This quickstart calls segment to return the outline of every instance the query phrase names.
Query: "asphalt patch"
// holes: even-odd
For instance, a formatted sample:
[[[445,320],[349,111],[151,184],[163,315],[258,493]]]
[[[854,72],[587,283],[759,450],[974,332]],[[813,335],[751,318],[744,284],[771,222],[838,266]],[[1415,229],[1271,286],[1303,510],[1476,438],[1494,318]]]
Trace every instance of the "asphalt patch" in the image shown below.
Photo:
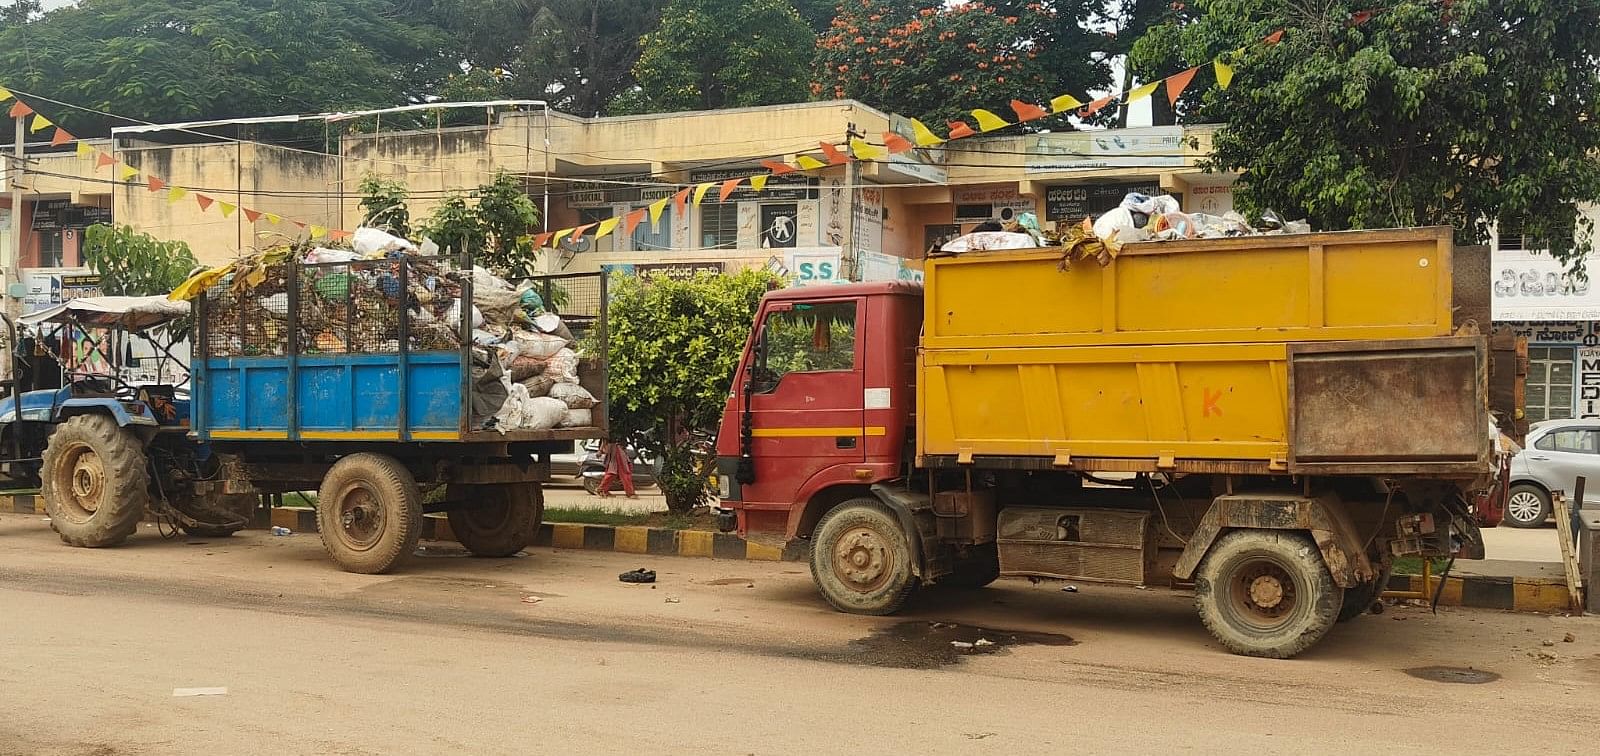
[[[1403,670],[1406,674],[1421,679],[1444,683],[1469,684],[1484,684],[1499,680],[1501,676],[1491,671],[1457,667],[1441,666],[1427,666],[1407,669]]]
[[[1077,645],[1077,641],[1063,634],[989,628],[955,623],[917,620],[900,622],[876,629],[867,637],[851,641],[842,651],[807,654],[815,660],[870,666],[910,669],[929,669],[956,664],[965,657],[999,654],[1022,645],[1065,646]]]

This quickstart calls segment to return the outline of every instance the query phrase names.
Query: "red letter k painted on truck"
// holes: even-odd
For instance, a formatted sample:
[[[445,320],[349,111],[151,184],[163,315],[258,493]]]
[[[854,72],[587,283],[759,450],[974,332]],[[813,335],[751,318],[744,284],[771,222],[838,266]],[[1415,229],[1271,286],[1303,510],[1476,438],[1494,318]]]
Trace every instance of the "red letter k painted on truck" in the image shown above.
[[[1223,393],[1219,388],[1213,395],[1212,389],[1203,389],[1203,403],[1202,405],[1203,417],[1208,417],[1214,414],[1220,417],[1223,413],[1218,405]]]

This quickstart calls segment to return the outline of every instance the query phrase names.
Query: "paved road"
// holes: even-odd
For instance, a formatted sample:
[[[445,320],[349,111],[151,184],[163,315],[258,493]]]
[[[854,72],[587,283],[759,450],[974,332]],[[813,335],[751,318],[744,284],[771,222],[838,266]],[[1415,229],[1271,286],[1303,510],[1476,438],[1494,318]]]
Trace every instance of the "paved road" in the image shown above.
[[[1600,696],[1600,620],[1398,607],[1342,627],[1301,660],[1278,662],[1229,656],[1209,640],[1180,593],[1091,587],[1070,595],[1055,585],[1006,580],[983,592],[925,595],[903,617],[883,619],[836,615],[816,599],[802,566],[534,549],[522,558],[492,561],[443,556],[418,560],[401,575],[360,577],[333,570],[311,534],[278,539],[257,532],[198,544],[164,541],[145,530],[125,548],[91,551],[63,547],[36,516],[2,515],[0,536],[0,753],[127,754],[204,753],[682,753],[1161,753],[1592,752],[1592,736],[1557,713]],[[1501,678],[1479,685],[1433,682],[1402,671],[1431,664],[1490,671]],[[958,656],[950,639],[1009,639],[1021,642],[986,656]],[[661,572],[657,588],[620,584],[615,574],[643,563]],[[227,687],[226,696],[173,697],[174,688]]]

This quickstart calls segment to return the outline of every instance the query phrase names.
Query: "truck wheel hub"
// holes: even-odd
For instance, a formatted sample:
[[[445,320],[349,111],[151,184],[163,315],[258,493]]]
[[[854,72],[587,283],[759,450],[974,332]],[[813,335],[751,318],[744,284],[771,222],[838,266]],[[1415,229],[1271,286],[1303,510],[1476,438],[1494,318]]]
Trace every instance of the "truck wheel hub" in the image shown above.
[[[851,530],[843,535],[836,544],[834,555],[834,571],[839,578],[853,589],[861,591],[870,591],[882,585],[890,574],[890,555],[883,539],[875,531],[861,526]]]
[[[1295,609],[1297,599],[1294,580],[1285,568],[1273,561],[1260,560],[1242,566],[1234,575],[1232,592],[1234,604],[1243,612],[1242,618],[1251,623],[1263,626],[1274,626]]]
[[[1252,601],[1258,606],[1264,608],[1274,608],[1283,601],[1283,587],[1275,577],[1269,576],[1261,576],[1253,580],[1250,589]]]

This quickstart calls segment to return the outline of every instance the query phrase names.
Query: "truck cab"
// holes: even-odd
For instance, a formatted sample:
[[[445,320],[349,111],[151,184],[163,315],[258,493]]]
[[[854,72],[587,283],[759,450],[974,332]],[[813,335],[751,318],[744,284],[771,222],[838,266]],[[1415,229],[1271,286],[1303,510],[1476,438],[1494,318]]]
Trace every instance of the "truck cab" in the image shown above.
[[[914,414],[916,346],[922,318],[921,287],[901,281],[794,288],[772,292],[763,301],[754,328],[738,368],[718,433],[719,478],[727,481],[727,499],[740,503],[735,510],[738,530],[754,539],[793,539],[809,532],[823,512],[849,497],[869,495],[871,485],[905,476]]]

